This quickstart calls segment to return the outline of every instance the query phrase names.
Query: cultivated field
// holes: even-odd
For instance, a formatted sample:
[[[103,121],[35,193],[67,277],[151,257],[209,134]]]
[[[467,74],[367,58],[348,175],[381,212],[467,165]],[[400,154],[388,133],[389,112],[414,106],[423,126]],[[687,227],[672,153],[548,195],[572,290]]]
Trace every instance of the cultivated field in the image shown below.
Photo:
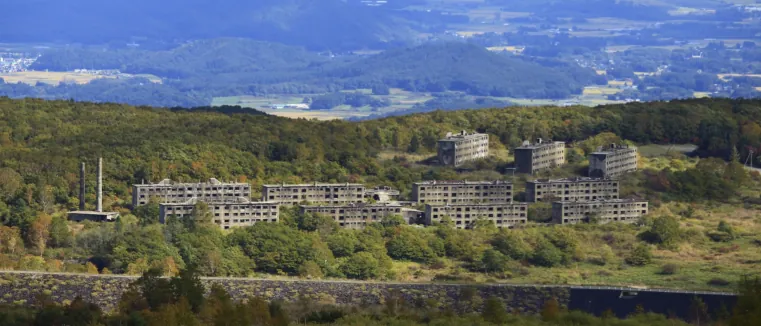
[[[117,77],[115,76],[96,75],[87,73],[65,72],[28,71],[21,72],[0,74],[0,77],[7,83],[17,83],[19,82],[31,85],[35,85],[39,82],[47,84],[56,85],[63,83],[67,83],[86,84],[94,80],[104,78],[112,79]],[[133,77],[141,77],[146,78],[155,83],[161,83],[161,79],[159,77],[152,75],[136,75]]]
[[[67,83],[86,84],[93,80],[101,78],[115,78],[111,76],[100,76],[96,75],[70,72],[54,72],[32,71],[25,71],[27,72],[22,72],[2,74],[0,76],[6,83],[17,83],[19,82],[27,84],[34,85],[39,82],[55,85],[62,83]]]

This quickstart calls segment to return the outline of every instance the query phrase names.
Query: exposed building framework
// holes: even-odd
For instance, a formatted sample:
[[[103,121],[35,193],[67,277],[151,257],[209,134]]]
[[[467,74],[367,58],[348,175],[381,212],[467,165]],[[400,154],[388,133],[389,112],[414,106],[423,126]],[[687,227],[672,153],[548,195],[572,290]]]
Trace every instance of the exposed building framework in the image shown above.
[[[426,181],[414,183],[412,190],[412,200],[422,204],[454,204],[477,203],[509,203],[513,201],[513,187],[512,183],[503,181]]]

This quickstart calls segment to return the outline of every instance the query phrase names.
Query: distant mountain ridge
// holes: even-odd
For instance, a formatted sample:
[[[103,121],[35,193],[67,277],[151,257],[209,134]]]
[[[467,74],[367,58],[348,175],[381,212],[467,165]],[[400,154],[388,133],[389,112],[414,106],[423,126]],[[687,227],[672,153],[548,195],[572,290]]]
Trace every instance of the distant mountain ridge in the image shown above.
[[[439,92],[448,90],[465,92],[474,95],[507,97],[548,98],[561,98],[580,93],[585,85],[591,84],[598,78],[592,69],[575,70],[573,75],[559,68],[549,68],[533,62],[518,58],[494,53],[474,44],[454,42],[430,43],[415,47],[390,50],[378,55],[322,72],[328,78],[336,78],[352,81],[378,80],[391,87],[401,88],[414,91]]]
[[[222,37],[242,37],[305,46],[316,49],[353,49],[380,45],[388,42],[405,41],[412,31],[406,22],[384,7],[369,7],[357,2],[349,2],[338,0],[262,0],[250,1],[240,0],[81,0],[5,0],[3,4],[4,17],[0,22],[0,38],[5,42],[78,42],[95,44],[140,39],[172,41]]]
[[[134,74],[152,74],[164,78],[163,86],[133,84],[120,88],[129,92],[105,96],[91,93],[110,85],[116,87],[119,81],[101,82],[96,85],[72,85],[65,87],[0,85],[0,94],[15,97],[71,98],[92,101],[109,101],[142,105],[149,104],[165,106],[209,105],[212,97],[271,94],[319,94],[384,86],[416,92],[438,93],[452,91],[478,96],[525,98],[564,98],[581,93],[585,85],[606,82],[604,76],[597,75],[592,69],[569,65],[551,65],[491,52],[477,45],[460,42],[427,43],[421,46],[389,50],[377,55],[365,57],[354,56],[331,58],[307,51],[303,48],[239,38],[216,39],[195,41],[167,51],[148,51],[135,49],[111,50],[98,47],[71,47],[47,52],[31,67],[37,70],[68,71],[75,69],[119,69],[123,72]],[[171,90],[170,98],[159,94],[145,98],[146,91],[137,88],[145,88]],[[183,100],[180,94],[187,94],[189,99]],[[140,94],[141,98],[129,94]]]
[[[69,71],[73,69],[118,69],[128,73],[148,73],[167,78],[183,78],[208,74],[235,73],[298,68],[304,68],[315,62],[325,61],[325,59],[300,47],[240,38],[221,38],[192,41],[170,50],[162,51],[146,51],[138,49],[115,50],[96,47],[71,47],[49,50],[32,65],[31,69],[40,70]]]

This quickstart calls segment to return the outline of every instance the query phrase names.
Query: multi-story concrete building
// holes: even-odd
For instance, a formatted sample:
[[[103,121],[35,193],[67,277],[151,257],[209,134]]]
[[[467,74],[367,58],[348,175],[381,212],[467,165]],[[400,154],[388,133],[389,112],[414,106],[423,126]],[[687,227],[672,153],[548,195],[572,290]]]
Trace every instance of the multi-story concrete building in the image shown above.
[[[362,229],[370,223],[380,222],[387,217],[396,215],[403,218],[405,222],[415,221],[420,218],[423,212],[414,209],[406,208],[396,204],[369,204],[360,203],[356,204],[321,206],[301,206],[301,212],[323,215],[333,218],[341,227],[352,229]]]
[[[470,161],[488,157],[489,153],[489,138],[488,134],[472,133],[471,135],[464,130],[457,134],[447,133],[446,137],[438,141],[438,161],[443,165],[456,167]]]
[[[527,214],[528,204],[524,203],[490,203],[486,204],[467,204],[445,205],[441,206],[427,204],[425,208],[425,224],[430,225],[435,222],[441,222],[444,217],[450,217],[455,227],[460,229],[471,228],[476,221],[481,220],[487,220],[492,221],[498,228],[511,228],[517,225],[527,223]]]
[[[535,144],[531,144],[527,141],[520,147],[514,148],[514,153],[516,168],[517,172],[521,173],[534,174],[540,171],[555,168],[566,164],[566,158],[565,143],[557,141],[555,142],[544,142],[540,137]]]
[[[576,202],[566,201],[553,202],[552,207],[552,219],[553,223],[562,224],[572,224],[588,222],[592,219],[598,223],[620,222],[633,223],[638,221],[640,217],[648,213],[648,202],[631,199],[613,199],[605,200]]]
[[[412,200],[424,204],[440,205],[445,204],[484,203],[510,203],[513,199],[513,187],[512,183],[503,181],[427,181],[414,183],[412,191]]]
[[[527,202],[556,201],[584,201],[608,199],[619,199],[619,182],[616,180],[578,177],[565,179],[527,181],[526,186]]]
[[[274,202],[252,202],[245,198],[238,198],[238,200],[228,200],[220,202],[213,202],[207,203],[209,212],[214,223],[218,224],[221,228],[226,229],[233,227],[239,227],[250,226],[256,223],[267,222],[273,223],[279,221],[279,216],[278,203]],[[172,216],[179,218],[191,218],[196,204],[201,200],[195,199],[190,199],[183,203],[164,203],[160,204],[160,223],[166,223],[167,217]]]
[[[250,198],[251,194],[251,186],[247,183],[224,183],[213,178],[205,183],[180,183],[165,179],[158,183],[154,184],[135,184],[132,188],[132,202],[133,208],[147,204],[151,198],[157,198],[160,202],[167,203],[182,203],[194,198],[205,202],[231,200],[242,197],[245,198]]]
[[[591,153],[589,159],[589,177],[614,178],[629,172],[637,171],[637,148],[632,146],[611,144],[607,149],[600,148],[595,152]]]
[[[350,203],[359,203],[363,202],[365,193],[365,187],[361,184],[351,184],[349,183],[337,184],[312,183],[314,184],[294,184],[264,185],[262,201],[273,201],[281,204],[294,206],[303,203],[347,204]]]

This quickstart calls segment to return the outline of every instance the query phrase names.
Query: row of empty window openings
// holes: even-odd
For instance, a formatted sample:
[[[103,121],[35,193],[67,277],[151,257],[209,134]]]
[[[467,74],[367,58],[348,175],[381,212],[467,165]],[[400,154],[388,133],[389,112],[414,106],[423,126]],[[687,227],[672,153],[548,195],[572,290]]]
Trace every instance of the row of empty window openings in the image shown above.
[[[343,191],[360,192],[364,192],[364,188],[338,188],[320,187],[311,188],[307,189],[306,188],[296,189],[281,189],[277,188],[273,189],[267,189],[267,192],[270,193],[286,192],[291,193],[305,193],[309,191],[320,192],[336,192]]]
[[[564,201],[568,201],[575,200],[577,201],[582,199],[587,201],[591,200],[604,199],[617,199],[618,197],[617,195],[613,194],[614,195],[602,196],[591,196],[591,199],[590,196],[566,197],[562,197],[563,202]],[[537,198],[537,201],[543,201],[542,198]]]
[[[460,193],[459,195],[463,196],[480,197],[503,196],[512,197],[512,192],[491,192],[489,193],[464,193],[466,194]],[[440,197],[449,197],[450,193],[422,193],[418,196],[422,198],[429,196]],[[451,197],[457,197],[459,193],[452,193],[451,192]]]
[[[604,212],[566,212],[565,211],[564,216],[578,215],[587,215],[590,213],[598,213],[603,215],[603,216],[612,214],[613,215],[619,215],[619,212],[620,211],[606,211]],[[621,215],[630,214],[637,214],[641,212],[641,214],[647,214],[646,210],[637,211],[639,210],[624,210],[620,212]]]
[[[629,216],[631,217],[619,217],[607,218],[603,218],[603,220],[612,221],[630,221],[637,220],[640,218],[638,217],[633,217]],[[589,219],[586,217],[582,218],[577,218],[563,219],[563,223],[588,221],[587,220]]]
[[[475,207],[471,209],[470,207],[465,207],[464,210],[465,212],[474,211],[495,211],[495,208],[497,212],[505,211],[509,211],[514,210],[525,211],[527,206],[522,205],[517,207]],[[464,211],[462,207],[457,207],[456,209],[452,208],[441,208],[441,211],[450,211],[454,210],[458,212]],[[434,207],[432,212],[439,212],[439,208]]]
[[[217,186],[213,187],[203,188],[204,187],[196,188],[192,187],[186,188],[175,188],[159,187],[153,188],[141,189],[138,191],[147,191],[152,193],[163,192],[168,192],[166,191],[174,192],[183,191],[188,192],[211,191],[217,191],[226,190],[230,191],[237,190],[245,190],[250,191],[250,187],[236,186],[227,186],[219,187],[221,186]]]
[[[227,219],[223,221],[219,220],[213,221],[217,224],[220,224],[225,223],[223,224],[238,223],[246,223],[267,222],[276,222],[279,220],[275,219],[235,219],[231,220]]]
[[[580,193],[583,194],[590,194],[590,193],[590,190],[565,190],[564,192],[560,190],[558,191],[541,192],[537,192],[537,195],[541,196],[543,194],[548,195],[557,194],[555,195],[566,194]],[[598,189],[592,189],[591,193],[594,194],[598,193]],[[610,189],[609,192],[617,192],[616,189]]]
[[[325,196],[317,195],[302,195],[300,199],[298,195],[289,196],[285,195],[278,196],[276,199],[276,196],[269,196],[269,200],[296,199],[294,200],[323,199],[328,199],[347,198],[354,195],[340,195],[336,194],[332,195],[328,194],[323,195]],[[364,197],[360,194],[354,198],[362,198]]]
[[[238,193],[228,193],[224,194],[214,193],[200,193],[184,194],[151,194],[147,196],[153,197],[162,198],[192,198],[197,197],[197,198],[220,197],[224,196],[227,197],[250,197],[250,192],[242,192]],[[145,199],[147,195],[142,194],[138,197],[141,199]]]
[[[566,188],[566,189],[570,188],[571,184],[551,184],[547,185],[538,185],[537,184],[536,189],[550,188]],[[617,183],[613,183],[609,182],[607,183],[594,183],[594,186],[601,187],[608,186],[617,187],[618,185]],[[583,184],[577,183],[578,184],[573,184],[580,187],[588,187],[586,188],[592,187],[593,184],[587,183]],[[616,188],[612,188],[610,189],[614,189]]]
[[[364,213],[387,212],[395,212],[399,213],[401,210],[401,208],[391,208],[387,209],[365,209],[361,210],[361,212]],[[314,213],[325,213],[336,214],[336,210],[332,209],[334,210],[309,210],[309,212]],[[360,210],[351,210],[348,212],[353,213],[359,213],[360,211]],[[340,214],[344,214],[345,210],[342,209],[337,211]]]
[[[463,218],[467,219],[472,218],[486,217],[491,218],[495,218],[495,214],[490,214],[482,216],[478,214],[464,214],[464,218],[462,214],[450,215],[445,214],[439,215],[440,214],[435,214],[431,217],[434,219],[442,218],[445,216],[449,216],[455,218],[459,218],[457,219]],[[526,213],[514,213],[510,214],[496,214],[496,218],[507,217],[526,217]]]
[[[460,186],[445,186],[441,187],[441,186],[428,187],[429,190],[440,189],[439,191],[449,191],[451,187],[451,191],[462,190],[469,190],[473,189],[475,190],[479,190],[483,187],[484,190],[489,189],[505,189],[509,190],[513,188],[511,184],[506,184],[504,185],[494,185],[472,186],[464,185]],[[420,187],[418,192],[421,193],[427,189],[426,187]]]

